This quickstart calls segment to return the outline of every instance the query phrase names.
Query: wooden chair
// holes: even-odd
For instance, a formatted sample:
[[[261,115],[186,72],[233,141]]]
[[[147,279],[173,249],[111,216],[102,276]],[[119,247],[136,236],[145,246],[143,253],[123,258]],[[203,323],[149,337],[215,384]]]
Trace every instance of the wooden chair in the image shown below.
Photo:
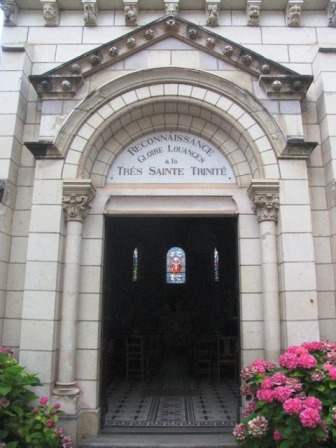
[[[131,380],[139,380],[143,381],[147,376],[147,370],[146,347],[146,336],[139,336],[133,335],[126,337],[126,364],[125,369],[126,377],[126,381]]]
[[[220,382],[222,370],[228,368],[234,372],[235,378],[237,377],[237,358],[236,337],[222,336],[217,338],[217,377],[219,382]]]
[[[194,342],[193,349],[193,376],[199,379],[203,379],[211,382],[212,376],[212,354],[211,345],[208,340],[200,341],[201,340]]]

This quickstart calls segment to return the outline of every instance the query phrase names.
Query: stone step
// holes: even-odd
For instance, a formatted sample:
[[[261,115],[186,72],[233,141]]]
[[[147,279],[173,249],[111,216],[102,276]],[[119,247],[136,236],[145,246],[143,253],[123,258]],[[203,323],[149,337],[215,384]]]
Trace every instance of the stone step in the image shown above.
[[[158,433],[140,433],[136,434],[132,433],[128,434],[122,433],[117,434],[102,434],[95,438],[82,440],[77,448],[236,448],[237,445],[232,434],[224,433],[200,433],[196,434]]]

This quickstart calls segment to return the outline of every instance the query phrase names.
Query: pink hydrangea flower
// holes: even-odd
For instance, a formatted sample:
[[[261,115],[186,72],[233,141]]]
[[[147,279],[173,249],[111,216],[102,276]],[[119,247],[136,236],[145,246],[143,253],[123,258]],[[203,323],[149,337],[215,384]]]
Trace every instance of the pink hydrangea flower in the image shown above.
[[[266,418],[262,416],[258,416],[253,419],[247,423],[247,427],[250,434],[254,437],[261,437],[265,435],[267,431],[268,427],[268,422]]]
[[[286,368],[290,370],[295,370],[298,366],[298,358],[294,353],[290,353],[286,352],[285,354],[281,355],[279,359],[279,363],[282,368]]]
[[[44,397],[41,397],[40,402],[41,405],[47,405],[48,401],[48,398],[46,396],[42,396]]]
[[[286,381],[287,378],[285,374],[281,372],[276,372],[271,378],[272,384],[278,386],[283,385],[287,382]]]
[[[49,419],[48,419],[46,423],[46,426],[50,428],[55,426],[55,422],[53,420]]]
[[[309,369],[314,368],[317,366],[317,361],[315,357],[309,354],[303,354],[299,356],[298,361],[298,367]]]
[[[294,354],[298,356],[304,354],[308,354],[308,350],[305,347],[301,346],[290,346],[286,351],[286,353],[289,353]]]
[[[53,405],[54,409],[60,409],[61,406],[60,403],[56,403]]]
[[[239,442],[243,442],[244,441],[246,436],[245,435],[246,426],[242,423],[238,424],[234,427],[233,434],[237,439]]]
[[[38,413],[38,408],[34,407],[36,408],[33,408],[31,412],[34,414]]]
[[[317,341],[313,341],[311,342],[306,342],[302,344],[302,347],[306,348],[309,351],[307,352],[320,351],[323,349],[323,345],[322,342]]]
[[[311,377],[312,381],[317,382],[321,382],[325,378],[325,374],[320,370],[315,370],[311,375]]]
[[[287,399],[291,397],[292,393],[292,392],[288,387],[284,386],[278,386],[273,390],[274,394],[274,399],[278,400],[279,402],[284,403]]]
[[[336,364],[336,351],[331,351],[326,354],[326,360],[331,363]]]
[[[275,441],[279,441],[283,440],[283,437],[278,429],[275,429],[273,434],[273,438]]]
[[[297,414],[298,414],[302,411],[303,407],[303,404],[301,400],[297,398],[288,398],[283,404],[283,408],[286,413],[290,415]]]
[[[240,391],[243,396],[254,396],[256,392],[256,391],[249,386],[250,385],[244,384],[240,387]]]
[[[303,406],[306,408],[311,408],[321,412],[322,409],[322,403],[318,398],[314,397],[307,397],[303,402]]]
[[[268,390],[272,389],[273,383],[272,379],[270,378],[272,377],[267,377],[261,384],[261,389],[266,389],[264,390],[268,389]]]
[[[334,381],[336,381],[336,367],[332,367],[329,371],[329,375],[331,380]]]
[[[299,418],[301,423],[303,427],[312,428],[316,428],[319,424],[321,422],[321,418],[320,414],[316,409],[310,408],[306,408],[299,414]]]
[[[264,389],[257,391],[257,396],[258,400],[263,401],[269,402],[270,403],[274,401],[274,391],[272,390],[262,390]]]
[[[295,392],[301,392],[303,387],[302,383],[301,382],[298,378],[287,378],[286,381],[285,385],[294,393]]]
[[[246,418],[248,417],[255,411],[256,407],[256,402],[253,400],[251,400],[248,404],[244,410],[243,408],[243,417]]]

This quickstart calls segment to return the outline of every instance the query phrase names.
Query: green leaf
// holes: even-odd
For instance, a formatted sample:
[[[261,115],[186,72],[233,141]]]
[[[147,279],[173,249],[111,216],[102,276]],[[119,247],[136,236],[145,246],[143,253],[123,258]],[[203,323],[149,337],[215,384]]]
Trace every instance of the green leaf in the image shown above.
[[[5,386],[0,386],[0,395],[2,396],[6,396],[12,389],[13,388],[9,385]]]

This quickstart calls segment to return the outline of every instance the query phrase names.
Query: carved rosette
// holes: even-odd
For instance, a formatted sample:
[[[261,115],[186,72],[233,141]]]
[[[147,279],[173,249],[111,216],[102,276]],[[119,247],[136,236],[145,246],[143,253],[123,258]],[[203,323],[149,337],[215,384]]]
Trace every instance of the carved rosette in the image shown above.
[[[75,182],[69,181],[64,181],[63,200],[63,209],[65,213],[65,221],[78,221],[83,222],[89,213],[91,207],[89,204],[92,199],[93,199],[95,191],[90,182],[91,181],[82,181]]]

